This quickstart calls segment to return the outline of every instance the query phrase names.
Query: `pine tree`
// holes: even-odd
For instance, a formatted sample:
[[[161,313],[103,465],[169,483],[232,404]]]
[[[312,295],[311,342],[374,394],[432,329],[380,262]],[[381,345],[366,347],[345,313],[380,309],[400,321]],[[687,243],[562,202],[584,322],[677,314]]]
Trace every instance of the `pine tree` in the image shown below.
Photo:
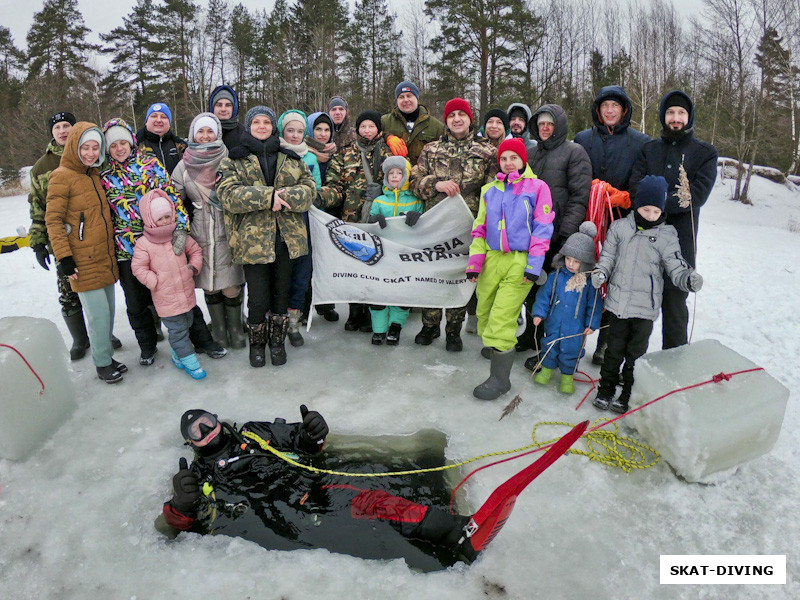
[[[233,87],[237,90],[240,103],[244,107],[249,99],[249,87],[247,83],[248,67],[252,60],[257,32],[254,18],[242,4],[237,4],[232,10],[230,20],[230,31],[228,45],[228,56],[234,69]]]
[[[166,77],[168,98],[163,100],[173,104],[174,121],[188,122],[193,116],[189,101],[190,93],[190,76],[193,41],[197,26],[195,18],[199,7],[191,0],[165,0],[161,10],[161,21],[155,33],[160,43],[161,70]]]
[[[209,72],[205,87],[212,89],[220,82],[224,82],[225,66],[224,60],[225,56],[225,48],[229,40],[231,29],[231,12],[226,0],[208,0],[204,30],[207,40],[210,45]]]

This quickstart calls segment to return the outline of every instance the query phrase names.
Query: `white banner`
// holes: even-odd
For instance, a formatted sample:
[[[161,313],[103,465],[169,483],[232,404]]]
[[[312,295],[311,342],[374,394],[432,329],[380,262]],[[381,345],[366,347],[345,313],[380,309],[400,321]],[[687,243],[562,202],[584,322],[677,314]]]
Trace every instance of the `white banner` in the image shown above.
[[[452,308],[466,306],[476,286],[465,278],[473,218],[461,195],[446,199],[421,216],[413,228],[405,225],[405,216],[386,218],[387,228],[381,229],[378,224],[346,223],[314,207],[308,212],[313,250],[313,304],[343,302],[349,302],[410,307],[431,307]]]

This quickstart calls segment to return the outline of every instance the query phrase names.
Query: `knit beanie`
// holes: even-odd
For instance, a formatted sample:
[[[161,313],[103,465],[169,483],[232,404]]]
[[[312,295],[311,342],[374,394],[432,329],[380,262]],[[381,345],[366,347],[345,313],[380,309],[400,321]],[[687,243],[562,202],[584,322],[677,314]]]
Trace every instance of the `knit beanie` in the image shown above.
[[[223,88],[220,89],[211,97],[210,102],[211,108],[221,99],[226,99],[230,101],[233,105],[235,110],[237,106],[237,102],[232,93],[227,89]],[[236,117],[236,111],[234,110],[233,116]]]
[[[358,133],[361,123],[366,120],[372,121],[377,127],[379,134],[382,130],[381,118],[381,114],[374,110],[366,110],[360,114],[356,120],[356,132]]]
[[[76,122],[76,117],[72,113],[68,112],[59,112],[52,115],[49,119],[50,132],[56,124],[60,122],[65,121],[74,126]]]
[[[417,85],[410,81],[404,81],[396,86],[395,93],[395,99],[397,99],[401,93],[407,92],[411,92],[419,100],[420,93]]]
[[[490,118],[495,117],[499,118],[502,122],[506,132],[510,131],[509,117],[505,111],[499,108],[491,108],[486,114],[483,120],[483,124],[484,130],[487,122]]]
[[[637,209],[644,206],[655,206],[664,212],[668,188],[667,180],[662,176],[648,175],[640,180],[633,206]]]
[[[524,164],[527,165],[528,159],[526,146],[522,138],[511,138],[502,141],[498,148],[497,155],[498,164],[501,155],[506,151],[511,151],[517,154],[522,159]]]
[[[114,143],[121,140],[127,141],[132,149],[134,146],[133,137],[131,133],[127,128],[120,125],[113,125],[104,132],[107,150]]]
[[[593,269],[595,261],[595,245],[594,238],[597,233],[597,229],[594,223],[590,221],[585,221],[580,226],[578,232],[574,233],[570,235],[553,261],[555,263],[558,258],[569,257],[580,261],[582,264],[581,271]]]
[[[283,131],[290,122],[295,121],[300,122],[305,130],[307,123],[307,118],[304,113],[297,110],[292,110],[290,109],[281,115],[278,124],[278,130],[280,135],[283,135]]]
[[[220,139],[220,121],[215,117],[208,113],[202,113],[192,122],[192,129],[190,133],[190,138],[193,142],[199,130],[204,127],[210,128],[216,134],[216,139]]]
[[[450,113],[456,110],[460,110],[466,113],[469,117],[470,123],[474,122],[473,114],[469,104],[464,98],[456,97],[447,102],[444,109],[444,121],[446,122]]]
[[[270,119],[273,129],[277,129],[277,118],[275,112],[266,106],[259,105],[252,108],[246,113],[245,120],[245,127],[248,132],[250,131],[252,123],[255,117],[261,115],[265,115]]]
[[[81,135],[78,144],[78,149],[87,142],[94,141],[98,143],[100,147],[100,153],[97,160],[93,164],[88,166],[95,167],[99,167],[105,159],[106,148],[105,145],[105,140],[102,131],[95,126],[88,129]]]
[[[667,109],[671,107],[681,107],[685,109],[687,113],[691,114],[691,108],[689,103],[686,97],[681,93],[673,93],[665,99],[664,105]]]
[[[348,110],[348,105],[346,101],[342,98],[338,96],[334,96],[329,100],[328,107],[328,111],[334,107],[342,107]]]
[[[150,211],[153,222],[156,222],[164,216],[173,216],[173,204],[167,199],[160,195],[152,197],[150,204]]]
[[[172,114],[169,108],[166,104],[162,103],[153,103],[148,109],[146,113],[145,121],[147,121],[153,112],[159,112],[164,114],[167,118],[171,125],[172,122]]]
[[[555,120],[553,116],[550,112],[543,112],[538,115],[537,120],[537,125],[543,122],[548,122],[555,125]]]
[[[403,173],[403,178],[398,187],[398,189],[402,188],[408,179],[408,162],[406,158],[402,156],[390,156],[384,160],[381,168],[384,174],[383,186],[389,187],[388,178],[389,171],[394,168],[399,168]]]
[[[522,106],[517,105],[512,108],[508,113],[509,120],[516,115],[524,119],[527,125],[530,118],[528,114]]]

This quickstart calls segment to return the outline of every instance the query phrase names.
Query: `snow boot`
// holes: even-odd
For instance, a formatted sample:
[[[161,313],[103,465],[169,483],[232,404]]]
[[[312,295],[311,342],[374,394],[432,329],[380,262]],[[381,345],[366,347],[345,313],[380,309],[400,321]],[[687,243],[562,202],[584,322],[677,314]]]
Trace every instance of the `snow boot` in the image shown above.
[[[573,394],[575,390],[574,383],[574,375],[562,374],[561,375],[559,390],[562,394]]]
[[[362,322],[364,307],[362,304],[351,303],[349,306],[349,315],[344,327],[346,331],[359,331]]]
[[[111,384],[117,383],[123,380],[123,375],[115,366],[113,362],[109,365],[104,367],[96,367],[96,371],[99,379],[100,379],[106,383]]]
[[[248,342],[244,333],[245,329],[243,325],[242,312],[243,292],[240,292],[238,296],[234,298],[225,297],[224,300],[226,324],[229,346],[234,349],[240,349],[245,347]]]
[[[614,399],[609,403],[609,410],[615,413],[622,414],[626,413],[628,410],[628,402],[621,396]]]
[[[388,332],[386,336],[386,341],[387,345],[394,346],[399,344],[400,335],[402,328],[401,324],[396,323],[392,323],[389,327]]]
[[[289,323],[287,332],[290,343],[293,347],[298,347],[303,346],[304,340],[300,332],[299,322],[301,315],[301,310],[297,309],[289,309],[288,315]]]
[[[339,320],[339,315],[335,309],[335,305],[331,304],[322,304],[314,306],[318,315],[322,316],[325,320],[331,322],[335,322]]]
[[[514,349],[501,352],[495,349],[492,353],[489,378],[481,384],[474,388],[473,393],[474,397],[483,400],[494,400],[511,389],[511,385],[509,376],[514,360]]]
[[[154,347],[150,349],[142,349],[140,353],[139,364],[142,366],[149,366],[153,364],[155,360],[155,354],[157,353],[157,349],[158,348]]]
[[[111,336],[111,340],[112,348],[116,350],[116,349],[120,349],[122,347],[122,343],[112,332]]]
[[[284,365],[287,361],[287,357],[285,347],[285,340],[289,325],[289,314],[278,315],[272,314],[270,317],[270,324],[269,341],[271,364],[274,366]]]
[[[431,326],[423,325],[422,329],[415,337],[415,344],[424,345],[430,345],[433,340],[440,337],[440,326]]]
[[[601,387],[598,392],[595,398],[592,402],[593,405],[600,410],[607,410],[613,398],[614,394],[614,390],[608,390]]]
[[[525,368],[530,371],[537,372],[543,368],[539,364],[539,353],[535,353],[535,354],[527,358],[524,364]]]
[[[554,369],[542,367],[538,373],[534,377],[534,382],[541,385],[545,385],[549,384],[552,378],[554,373]]]
[[[447,333],[446,336],[446,351],[451,352],[461,352],[463,349],[463,343],[459,333]]]
[[[115,369],[121,373],[125,373],[129,370],[128,369],[126,365],[117,361],[112,358],[112,365]]]
[[[382,345],[388,334],[384,333],[373,333],[372,337],[371,342],[374,345]]]
[[[211,332],[214,341],[223,346],[228,345],[228,334],[226,320],[226,314],[224,301],[224,297],[222,293],[206,294],[206,303],[211,321]]]
[[[249,359],[251,366],[256,368],[265,366],[265,350],[268,336],[269,320],[258,324],[248,323],[249,337]]]
[[[63,318],[72,338],[73,342],[69,352],[71,361],[79,360],[84,357],[90,345],[90,343],[84,319],[82,308],[78,308],[71,312],[62,311]]]
[[[476,315],[469,315],[468,313],[466,320],[465,331],[466,333],[477,334],[477,330],[478,320]]]
[[[177,364],[180,363],[184,371],[195,380],[199,380],[204,378],[208,375],[201,366],[196,355],[194,353],[180,359],[175,355],[173,350],[173,363]]]

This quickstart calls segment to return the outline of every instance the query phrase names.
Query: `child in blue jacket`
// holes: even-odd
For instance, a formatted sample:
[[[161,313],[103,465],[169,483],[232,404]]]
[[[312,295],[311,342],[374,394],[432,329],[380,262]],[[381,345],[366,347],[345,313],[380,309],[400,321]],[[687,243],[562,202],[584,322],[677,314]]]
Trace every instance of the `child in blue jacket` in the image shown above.
[[[603,310],[603,302],[599,292],[588,281],[595,264],[594,236],[597,232],[596,226],[588,220],[580,226],[579,231],[570,236],[552,260],[553,271],[548,275],[546,284],[538,290],[532,312],[534,326],[539,326],[544,320],[545,334],[540,351],[544,356],[541,369],[534,378],[535,383],[547,385],[552,378],[555,367],[561,371],[560,392],[571,395],[574,391],[574,375],[579,360],[583,354],[583,339],[599,327]],[[562,340],[554,341],[566,336],[573,336]]]

